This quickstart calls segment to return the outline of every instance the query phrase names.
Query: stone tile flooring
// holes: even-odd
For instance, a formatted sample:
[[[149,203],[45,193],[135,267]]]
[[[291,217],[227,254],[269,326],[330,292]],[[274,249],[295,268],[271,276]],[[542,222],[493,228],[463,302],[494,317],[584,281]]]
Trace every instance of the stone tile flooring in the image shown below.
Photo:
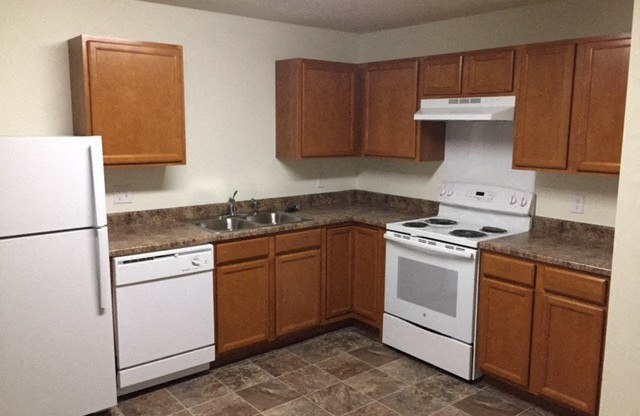
[[[190,377],[139,395],[128,396],[106,414],[112,416],[251,416],[255,415],[276,416],[300,415],[305,416],[347,415],[352,416],[415,416],[422,415],[447,416],[554,416],[554,414],[498,390],[481,382],[472,385],[383,345],[375,340],[374,335],[358,327],[348,327],[287,347]]]

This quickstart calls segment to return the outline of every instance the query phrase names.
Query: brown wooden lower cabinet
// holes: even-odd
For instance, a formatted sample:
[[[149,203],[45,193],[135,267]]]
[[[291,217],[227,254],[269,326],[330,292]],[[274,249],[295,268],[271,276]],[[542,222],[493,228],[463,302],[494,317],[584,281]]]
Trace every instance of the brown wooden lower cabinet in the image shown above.
[[[320,301],[321,297],[322,261],[321,248],[316,249],[279,255],[276,257],[275,264],[276,288],[276,335],[278,336],[320,325],[321,315]]]
[[[353,227],[348,226],[328,229],[326,237],[326,248],[327,256],[325,300],[325,319],[337,318],[349,314],[352,309],[351,297],[352,291],[353,237]]]
[[[381,320],[382,300],[384,281],[384,273],[381,269],[384,262],[384,252],[381,248],[380,238],[384,241],[380,230],[358,226],[347,226],[327,229],[326,319],[353,314],[355,318],[373,326],[380,327]]]
[[[586,414],[597,415],[601,375],[608,289],[608,278],[485,252],[482,257],[478,337],[478,362],[481,369],[487,374],[501,379],[537,395]],[[535,280],[527,286],[528,277],[535,269]]]
[[[270,267],[268,258],[229,265],[219,266],[216,270],[216,293],[217,351],[221,353],[271,339],[271,316],[270,312],[273,304],[270,291]]]
[[[384,282],[384,231],[374,228],[350,225],[326,229],[314,229],[216,244],[216,287],[215,291],[217,351],[223,353],[270,341],[282,336],[353,318],[380,329],[382,319]]]

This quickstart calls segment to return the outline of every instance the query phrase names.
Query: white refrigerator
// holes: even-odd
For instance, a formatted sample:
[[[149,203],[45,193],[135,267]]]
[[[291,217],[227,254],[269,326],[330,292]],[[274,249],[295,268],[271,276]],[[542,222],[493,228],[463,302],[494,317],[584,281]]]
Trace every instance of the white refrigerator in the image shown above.
[[[83,415],[108,408],[116,404],[116,386],[112,310],[101,137],[0,137],[0,415],[39,416],[43,415],[68,416]]]

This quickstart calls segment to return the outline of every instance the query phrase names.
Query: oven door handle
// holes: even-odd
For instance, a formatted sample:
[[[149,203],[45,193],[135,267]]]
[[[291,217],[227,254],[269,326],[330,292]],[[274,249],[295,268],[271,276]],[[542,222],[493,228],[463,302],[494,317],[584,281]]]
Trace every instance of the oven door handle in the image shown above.
[[[390,241],[398,243],[404,245],[426,252],[435,252],[447,255],[455,256],[470,259],[475,259],[475,252],[469,250],[459,251],[452,249],[443,248],[438,246],[434,246],[416,242],[415,241],[396,237],[388,232],[384,234],[384,238]]]

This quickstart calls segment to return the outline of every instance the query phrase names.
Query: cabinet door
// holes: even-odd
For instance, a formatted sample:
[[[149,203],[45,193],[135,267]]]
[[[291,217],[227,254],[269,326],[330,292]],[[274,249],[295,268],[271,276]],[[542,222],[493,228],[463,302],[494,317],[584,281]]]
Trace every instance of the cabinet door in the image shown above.
[[[361,227],[354,227],[353,297],[353,311],[358,314],[372,321],[376,321],[376,307],[377,289],[376,280],[378,256],[378,246],[377,231],[372,229]]]
[[[354,155],[356,150],[355,140],[356,84],[356,70],[354,65],[316,61],[302,61],[301,131],[301,157],[336,156],[343,156]]]
[[[488,374],[501,378],[517,385],[527,388],[529,383],[529,368],[534,290],[530,288],[487,278],[481,278],[478,324],[478,363],[481,369]]]
[[[276,256],[276,336],[319,325],[320,321],[321,260],[321,253],[318,249],[314,250]]]
[[[217,338],[217,351],[221,353],[256,343],[269,340],[271,332],[271,317],[272,303],[270,293],[270,276],[269,259],[264,259],[225,266],[221,266],[216,269],[216,302]]]
[[[464,75],[465,83],[464,90],[465,94],[482,94],[513,93],[514,60],[515,52],[514,50],[493,51],[464,54]]]
[[[327,230],[326,257],[327,257],[326,278],[326,295],[325,302],[326,306],[325,311],[327,319],[341,316],[351,312],[352,308],[352,278],[353,244],[353,234],[352,227],[340,227]]]
[[[575,157],[575,170],[587,172],[619,173],[625,109],[630,47],[630,39],[619,39],[582,44],[578,45],[577,52],[571,130],[571,142]]]
[[[365,156],[376,156],[415,159],[417,154],[417,144],[418,122],[414,121],[413,116],[418,106],[418,60],[371,64],[366,66],[364,78],[365,90],[364,135],[363,152]]]
[[[536,294],[536,305],[531,364],[531,391],[592,415],[596,413],[599,392],[605,319],[605,307],[572,299],[541,289]]]
[[[520,72],[515,120],[514,167],[521,168],[566,169],[568,152],[570,116],[572,95],[575,44],[525,47],[521,50],[518,68]]]
[[[103,139],[104,163],[108,165],[135,164],[164,164],[185,163],[185,137],[182,46],[89,38],[85,44],[86,64],[85,101],[90,104],[84,119],[85,127],[74,113],[74,132],[78,134],[102,135]],[[74,99],[74,112],[79,111],[75,104],[79,101],[77,95]],[[78,74],[73,69],[71,78],[77,78]],[[72,56],[69,62],[74,63],[76,58]]]
[[[462,94],[462,73],[463,57],[460,53],[454,55],[430,56],[421,60],[420,65],[421,65],[420,92],[421,96],[452,96]]]

